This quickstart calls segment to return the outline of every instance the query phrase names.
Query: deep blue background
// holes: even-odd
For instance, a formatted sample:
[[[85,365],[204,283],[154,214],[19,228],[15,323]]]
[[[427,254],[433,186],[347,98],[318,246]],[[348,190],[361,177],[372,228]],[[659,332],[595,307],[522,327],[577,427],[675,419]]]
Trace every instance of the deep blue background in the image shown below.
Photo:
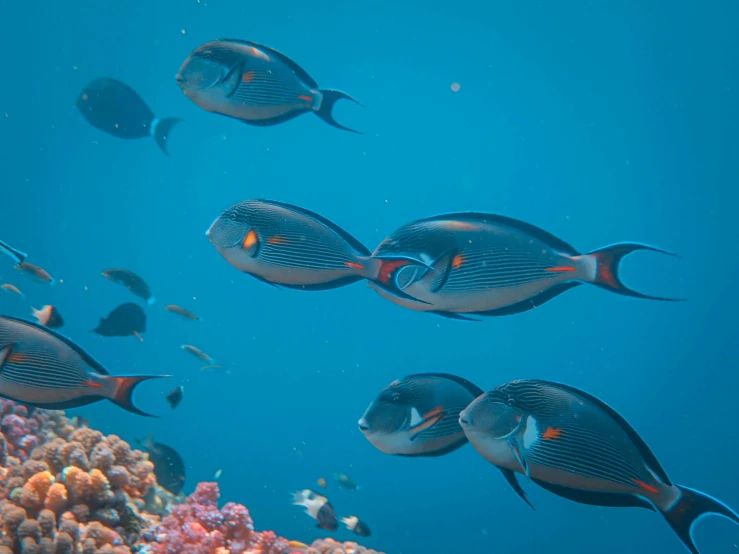
[[[593,392],[618,409],[644,436],[673,479],[739,506],[737,416],[737,192],[738,172],[739,6],[735,1],[683,2],[486,2],[466,0],[282,1],[186,0],[44,2],[4,2],[0,19],[4,68],[0,97],[0,235],[64,282],[49,288],[29,282],[0,260],[0,277],[21,287],[32,304],[55,303],[69,322],[65,331],[116,373],[173,373],[185,386],[185,400],[173,413],[161,397],[177,383],[146,383],[136,395],[139,406],[163,414],[159,421],[135,417],[106,402],[81,410],[99,428],[130,440],[150,433],[179,450],[188,462],[188,488],[222,468],[222,498],[247,503],[258,527],[304,541],[323,535],[289,498],[289,493],[345,470],[363,486],[359,492],[327,491],[339,515],[357,514],[375,530],[365,544],[396,554],[552,552],[614,554],[682,551],[679,542],[659,516],[638,510],[603,509],[576,505],[529,486],[534,513],[510,492],[498,472],[468,447],[442,459],[400,459],[378,453],[359,433],[355,423],[378,389],[403,374],[430,370],[459,373],[486,389],[515,378],[536,377],[563,381]],[[527,314],[469,324],[401,310],[360,284],[323,294],[275,290],[233,270],[211,247],[203,233],[220,211],[239,201],[260,196],[303,205],[336,221],[372,248],[399,225],[416,218],[456,210],[489,211],[526,219],[586,251],[620,240],[644,241],[679,252],[681,259],[639,253],[625,264],[626,280],[641,291],[690,299],[673,304],[634,300],[585,286]],[[299,62],[322,86],[342,88],[368,106],[366,112],[346,102],[337,106],[338,121],[368,131],[366,137],[341,133],[309,114],[275,128],[254,128],[201,110],[182,95],[173,78],[188,52],[203,42],[228,36],[270,44]],[[89,127],[73,104],[86,81],[101,76],[119,77],[137,90],[159,116],[178,115],[187,121],[171,133],[169,159],[150,140],[121,141]],[[145,341],[101,338],[90,333],[98,318],[131,296],[99,275],[105,267],[127,267],[147,278],[156,296]],[[735,553],[739,530],[723,520],[702,521],[696,537],[705,553]],[[203,375],[196,360],[178,349],[182,343],[195,343],[233,371],[231,375]],[[202,315],[199,323],[182,322],[162,309],[166,303],[179,303]],[[1,313],[26,316],[29,303],[5,293],[0,298]]]

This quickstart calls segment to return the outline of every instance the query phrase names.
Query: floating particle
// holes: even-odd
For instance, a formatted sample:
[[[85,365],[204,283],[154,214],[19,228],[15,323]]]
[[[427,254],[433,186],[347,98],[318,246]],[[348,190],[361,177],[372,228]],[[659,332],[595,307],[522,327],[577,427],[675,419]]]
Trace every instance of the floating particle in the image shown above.
[[[453,83],[452,83],[450,87],[453,93],[454,92],[459,92],[461,88],[461,86],[459,83],[455,82]]]
[[[185,29],[181,29],[181,33],[182,35],[186,35],[186,31]]]

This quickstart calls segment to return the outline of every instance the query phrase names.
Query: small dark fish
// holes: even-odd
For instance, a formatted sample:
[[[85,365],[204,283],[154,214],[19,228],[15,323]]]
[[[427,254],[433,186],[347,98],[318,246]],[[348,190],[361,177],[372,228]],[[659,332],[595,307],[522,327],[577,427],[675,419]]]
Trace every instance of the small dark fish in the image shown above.
[[[145,449],[149,456],[150,461],[154,464],[154,471],[158,484],[173,494],[178,495],[182,490],[185,483],[185,465],[183,460],[179,453],[169,446],[154,441],[153,436],[151,435],[145,439],[136,442]]]
[[[337,100],[346,99],[359,104],[355,99],[340,91],[319,88],[316,82],[299,66],[285,55],[265,46],[243,40],[223,39],[207,43],[194,50],[182,65],[176,79],[186,96],[203,109],[231,117],[251,125],[268,126],[279,124],[305,113],[312,112],[329,124],[337,128],[355,133],[359,133],[334,121],[332,110]]]
[[[102,336],[113,337],[119,337],[134,336],[143,342],[142,333],[146,332],[146,314],[140,306],[134,303],[124,303],[116,308],[105,318],[101,318],[99,325],[92,331]]]
[[[192,320],[200,320],[199,316],[179,306],[175,305],[168,305],[164,308],[170,312],[178,315],[185,319]]]
[[[107,269],[102,272],[103,276],[112,281],[127,288],[131,292],[138,297],[146,301],[149,305],[153,304],[155,300],[147,283],[138,275],[126,269]]]
[[[594,396],[570,386],[541,380],[520,380],[502,385],[476,399],[460,416],[460,423],[473,446],[481,455],[501,470],[510,486],[527,504],[531,505],[514,473],[521,473],[537,484],[553,493],[573,501],[591,505],[617,507],[640,507],[660,512],[691,553],[698,554],[692,535],[696,523],[705,516],[712,514],[720,515],[739,524],[739,515],[718,500],[698,491],[673,484],[655,456],[641,437],[616,411]]]
[[[182,345],[181,348],[185,351],[190,353],[195,356],[199,359],[203,361],[207,362],[212,365],[214,360],[204,352],[198,348],[194,346],[190,345]]]
[[[553,235],[528,223],[498,215],[479,213],[454,213],[419,220],[402,227],[378,245],[373,257],[385,261],[385,268],[380,271],[381,279],[369,284],[384,297],[404,307],[457,319],[471,319],[463,315],[498,316],[515,314],[530,310],[583,283],[591,283],[616,293],[634,297],[661,300],[675,300],[641,294],[627,287],[619,278],[619,264],[624,257],[635,251],[644,250],[670,254],[663,250],[639,243],[619,243],[583,254]],[[415,258],[427,267],[411,266],[402,258]]]
[[[46,305],[39,310],[32,308],[32,316],[36,318],[40,324],[52,329],[61,328],[64,324],[64,319],[56,308],[50,305]]]
[[[82,406],[106,399],[133,413],[150,416],[134,406],[132,397],[134,389],[141,381],[169,376],[163,375],[129,376],[111,376],[105,368],[82,349],[67,338],[41,325],[14,318],[0,316],[0,395],[15,401],[46,409],[64,409]]]
[[[371,536],[371,531],[368,525],[357,517],[355,516],[349,516],[341,520],[345,525],[347,529],[351,531],[355,534],[359,536],[366,537]]]
[[[166,398],[170,405],[172,409],[176,408],[181,402],[183,398],[184,390],[184,386],[179,386],[171,391],[167,394]]]
[[[94,127],[120,139],[137,139],[152,136],[163,152],[168,155],[167,142],[170,131],[182,119],[170,118],[159,119],[143,100],[131,87],[120,81],[108,78],[100,78],[92,81],[80,92],[76,104],[83,117]]]
[[[0,240],[0,252],[6,255],[12,259],[16,264],[21,264],[26,260],[27,254],[12,247],[6,243]]]
[[[383,388],[359,421],[359,428],[369,441],[381,451],[391,455],[427,457],[439,456],[452,452],[468,442],[458,421],[460,413],[483,391],[467,380],[450,374],[428,373],[408,376]]]
[[[352,490],[356,490],[360,488],[347,474],[341,473],[334,473],[333,477],[335,481],[341,489]]]
[[[316,527],[334,532],[338,527],[338,521],[333,508],[327,498],[310,489],[306,489],[293,494],[293,504],[304,506],[307,514],[318,521]]]
[[[7,283],[0,285],[0,289],[1,288],[9,293],[17,295],[23,297],[21,298],[25,298],[25,296],[19,288],[12,284]]]
[[[318,479],[317,482],[321,488],[326,489],[327,487],[327,482],[325,478],[322,477]]]
[[[54,285],[54,280],[47,271],[40,267],[28,262],[24,262],[15,265],[14,268],[33,280],[38,283]]]

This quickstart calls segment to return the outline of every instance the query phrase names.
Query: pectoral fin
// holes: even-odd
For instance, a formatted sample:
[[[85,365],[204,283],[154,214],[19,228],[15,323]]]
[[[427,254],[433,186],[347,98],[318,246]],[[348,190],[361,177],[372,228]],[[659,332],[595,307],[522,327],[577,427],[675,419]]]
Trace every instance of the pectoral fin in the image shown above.
[[[520,448],[514,438],[509,440],[509,444],[515,457],[521,468],[523,473],[525,474],[527,478],[530,478],[530,472],[529,467],[524,457],[521,455]]]
[[[410,440],[413,441],[422,433],[430,429],[442,420],[446,414],[440,407],[438,407],[425,414],[421,420],[411,426],[409,430],[411,435]]]
[[[528,499],[525,492],[516,477],[514,472],[508,469],[501,468],[501,472],[508,483],[517,495],[529,506],[534,510],[535,509],[531,502]]]

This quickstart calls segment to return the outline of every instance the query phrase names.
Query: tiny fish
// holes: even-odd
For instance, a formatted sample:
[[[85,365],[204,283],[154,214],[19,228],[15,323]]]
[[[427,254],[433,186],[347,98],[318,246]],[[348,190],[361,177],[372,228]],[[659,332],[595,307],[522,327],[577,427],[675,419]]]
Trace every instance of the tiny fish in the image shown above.
[[[213,372],[224,373],[227,375],[231,375],[231,369],[226,369],[222,364],[213,364],[207,364],[201,367],[199,371],[209,372]]]
[[[107,269],[102,272],[103,276],[112,281],[127,288],[131,292],[138,297],[143,299],[150,305],[154,303],[155,299],[148,284],[139,276],[131,271],[124,269],[115,268],[111,269]]]
[[[153,435],[149,435],[148,437],[137,442],[149,455],[150,460],[154,465],[154,472],[158,484],[173,494],[178,495],[182,490],[185,483],[185,464],[180,454],[173,448],[164,444],[154,441]]]
[[[521,474],[548,491],[575,502],[598,506],[647,508],[661,514],[691,553],[699,554],[693,538],[694,527],[699,520],[710,514],[722,516],[739,524],[739,515],[723,503],[701,492],[674,484],[646,443],[621,415],[602,401],[586,392],[567,385],[541,380],[519,380],[502,385],[477,398],[460,415],[460,423],[474,448],[487,460],[500,469],[510,486],[527,504],[531,505],[515,474]]]
[[[90,82],[79,94],[76,103],[77,107],[82,115],[92,126],[113,136],[123,139],[137,139],[152,136],[161,150],[168,156],[167,142],[170,131],[181,119],[171,117],[159,119],[138,94],[130,87],[119,80],[108,78],[99,78]]]
[[[484,393],[481,389],[465,379],[454,375],[439,373],[426,373],[413,375],[394,381],[380,392],[359,421],[359,429],[374,446],[384,453],[401,456],[436,457],[452,452],[468,442],[458,421],[459,415],[475,398]]]
[[[333,477],[335,481],[341,489],[350,490],[357,490],[360,488],[347,474],[341,473],[334,473]]]
[[[25,296],[19,288],[12,284],[6,283],[0,286],[3,289],[9,293],[11,293],[22,297],[25,298]]]
[[[52,329],[61,328],[64,324],[64,319],[56,308],[50,305],[45,305],[39,310],[32,308],[32,316],[36,318],[40,324]]]
[[[321,488],[326,489],[327,487],[327,482],[325,478],[322,477],[318,479],[317,482]]]
[[[307,514],[318,521],[316,527],[334,532],[338,527],[338,521],[333,508],[327,498],[310,489],[306,489],[293,494],[293,505],[300,505],[305,507]]]
[[[641,250],[673,255],[665,250],[638,243],[619,243],[583,254],[557,237],[528,223],[499,215],[480,213],[452,213],[419,220],[403,226],[383,241],[372,256],[386,262],[380,283],[370,283],[382,296],[397,304],[413,310],[424,311],[455,319],[472,319],[466,315],[497,316],[516,314],[530,310],[583,283],[590,283],[622,295],[666,301],[675,299],[645,295],[628,288],[619,277],[620,261],[630,253]],[[428,267],[410,266],[397,260],[398,255],[417,259]],[[397,290],[403,291],[403,295],[393,294]]]
[[[14,266],[14,268],[34,281],[43,284],[54,284],[54,280],[47,271],[40,267],[25,261]]]
[[[16,264],[22,264],[25,260],[27,256],[25,253],[12,247],[6,243],[0,240],[0,252],[6,255],[12,259]]]
[[[50,329],[35,323],[0,315],[0,396],[41,408],[52,409],[74,408],[107,399],[128,411],[141,415],[151,416],[135,407],[132,397],[135,387],[145,380],[168,377],[167,375],[124,376],[111,376],[104,367],[81,348],[65,337]]]
[[[179,306],[170,304],[170,305],[165,306],[165,309],[170,312],[178,315],[185,319],[192,320],[200,320],[199,316]]]
[[[210,363],[208,364],[213,364],[214,360],[204,352],[198,348],[194,346],[190,345],[182,345],[180,348],[192,354],[201,360]]]
[[[344,99],[359,104],[355,99],[340,91],[320,88],[307,72],[282,53],[257,43],[241,40],[223,39],[206,43],[192,52],[182,65],[176,79],[184,94],[196,104],[207,111],[229,116],[251,125],[268,126],[279,124],[305,113],[312,112],[329,124],[337,128],[355,133],[359,132],[337,123],[331,112],[337,100]]]
[[[179,386],[171,391],[165,396],[172,409],[176,408],[181,402],[183,398],[184,390],[184,386]]]
[[[222,471],[223,470],[219,469],[215,472],[214,477],[214,479],[218,480],[221,476],[222,475]]]
[[[355,516],[350,516],[341,519],[342,523],[344,523],[347,529],[351,531],[355,534],[359,536],[366,537],[371,536],[371,531],[368,525],[357,517]]]
[[[92,331],[102,336],[113,337],[119,337],[134,336],[143,342],[142,333],[146,332],[146,315],[141,307],[134,303],[124,303],[116,308],[105,318],[101,318],[98,327]]]

